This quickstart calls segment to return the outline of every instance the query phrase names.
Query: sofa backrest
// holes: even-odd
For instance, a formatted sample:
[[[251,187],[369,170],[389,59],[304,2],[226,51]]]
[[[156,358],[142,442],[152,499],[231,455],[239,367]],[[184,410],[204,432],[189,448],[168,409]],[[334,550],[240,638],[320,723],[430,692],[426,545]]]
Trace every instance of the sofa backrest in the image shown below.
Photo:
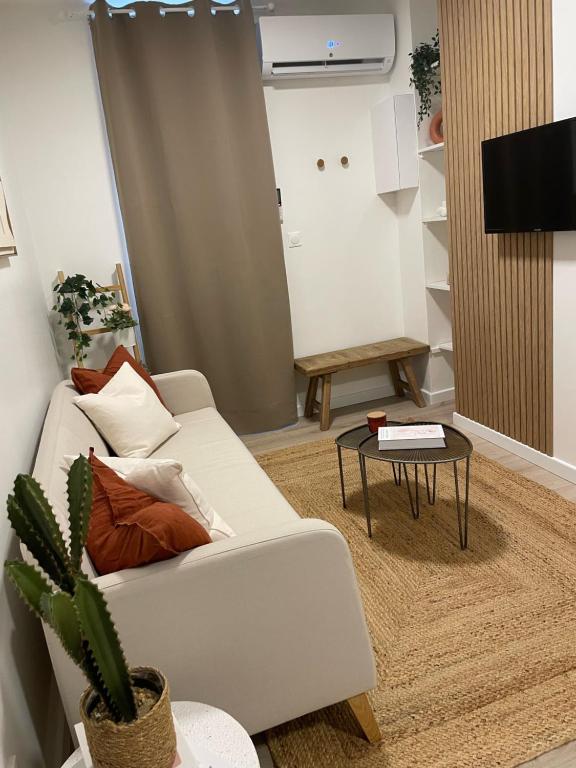
[[[68,535],[66,486],[67,480],[67,469],[64,462],[64,456],[82,454],[87,456],[91,446],[99,456],[108,455],[109,451],[105,443],[93,425],[83,412],[74,403],[72,398],[78,394],[70,381],[65,381],[58,384],[53,393],[43,428],[33,473],[34,477],[40,484],[53,507],[56,517],[63,531]],[[84,566],[90,576],[96,575],[86,556]]]

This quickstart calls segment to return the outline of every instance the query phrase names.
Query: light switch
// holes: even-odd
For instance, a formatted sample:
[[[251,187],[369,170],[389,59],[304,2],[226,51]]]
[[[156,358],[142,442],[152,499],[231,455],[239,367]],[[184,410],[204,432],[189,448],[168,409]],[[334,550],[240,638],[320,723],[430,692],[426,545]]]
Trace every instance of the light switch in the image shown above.
[[[288,247],[293,248],[302,246],[302,236],[300,231],[294,231],[288,233]]]

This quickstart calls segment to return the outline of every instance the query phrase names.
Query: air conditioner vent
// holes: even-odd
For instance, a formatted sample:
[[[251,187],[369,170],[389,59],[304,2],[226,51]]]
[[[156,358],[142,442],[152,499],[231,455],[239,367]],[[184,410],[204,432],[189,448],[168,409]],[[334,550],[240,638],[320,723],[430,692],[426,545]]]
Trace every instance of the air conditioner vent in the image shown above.
[[[316,77],[320,76],[386,74],[392,67],[395,55],[395,40],[394,17],[390,14],[351,14],[334,16],[263,16],[259,20],[263,78],[270,80],[293,77]]]
[[[329,59],[318,61],[304,61],[282,62],[274,62],[272,65],[273,70],[290,69],[296,67],[337,67],[368,64],[373,64],[377,66],[382,66],[382,59],[371,58],[373,59]]]

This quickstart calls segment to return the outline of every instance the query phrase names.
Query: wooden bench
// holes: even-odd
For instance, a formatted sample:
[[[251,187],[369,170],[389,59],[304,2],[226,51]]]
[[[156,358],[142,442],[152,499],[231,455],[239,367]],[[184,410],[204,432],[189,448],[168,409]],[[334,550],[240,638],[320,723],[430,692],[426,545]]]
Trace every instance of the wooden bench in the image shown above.
[[[305,407],[305,416],[312,417],[316,407],[320,412],[320,430],[327,430],[330,425],[331,378],[333,373],[381,362],[388,362],[396,396],[403,397],[407,390],[419,407],[425,407],[425,402],[412,367],[411,358],[429,352],[429,345],[404,337],[296,359],[294,364],[297,371],[309,378],[309,382]],[[321,404],[316,400],[319,380],[322,379],[322,399]],[[402,369],[405,379],[401,379],[399,365]]]

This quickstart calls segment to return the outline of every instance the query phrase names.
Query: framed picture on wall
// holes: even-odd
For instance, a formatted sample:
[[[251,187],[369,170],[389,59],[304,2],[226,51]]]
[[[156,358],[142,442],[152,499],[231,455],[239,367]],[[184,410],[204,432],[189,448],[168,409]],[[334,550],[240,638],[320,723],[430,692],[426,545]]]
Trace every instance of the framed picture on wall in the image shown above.
[[[15,255],[17,252],[9,215],[5,197],[1,179],[0,180],[0,257]]]

